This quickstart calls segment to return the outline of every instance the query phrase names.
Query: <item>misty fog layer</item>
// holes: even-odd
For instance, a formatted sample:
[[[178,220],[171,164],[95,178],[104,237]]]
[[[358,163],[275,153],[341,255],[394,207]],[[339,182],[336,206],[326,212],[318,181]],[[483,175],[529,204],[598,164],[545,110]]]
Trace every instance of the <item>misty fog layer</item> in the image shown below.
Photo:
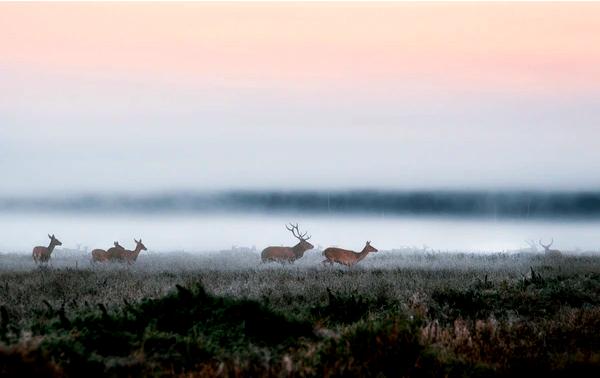
[[[142,238],[150,253],[154,251],[171,252],[175,251],[198,252],[228,250],[235,246],[251,248],[255,247],[258,252],[269,245],[292,245],[297,242],[285,228],[287,222],[298,222],[302,231],[306,231],[312,236],[311,241],[318,250],[330,246],[339,246],[360,251],[366,240],[371,240],[373,245],[382,250],[389,250],[406,247],[439,251],[484,252],[514,251],[531,248],[526,241],[536,242],[542,238],[548,244],[553,237],[554,247],[567,251],[598,251],[600,247],[598,236],[600,221],[579,222],[486,220],[392,217],[289,216],[275,215],[209,215],[167,216],[154,214],[138,215],[88,215],[64,214],[0,214],[0,229],[4,230],[0,244],[0,252],[31,253],[32,246],[48,244],[47,233],[54,233],[64,244],[56,250],[67,249],[90,250],[94,248],[109,248],[116,240],[126,247],[133,248],[133,238]]]
[[[254,188],[271,189],[368,188],[374,189],[405,188],[492,188],[574,189],[598,187],[600,152],[595,145],[600,109],[595,102],[533,101],[483,99],[455,102],[450,99],[434,99],[436,104],[381,101],[366,98],[342,99],[325,106],[316,98],[290,98],[280,92],[270,104],[270,97],[248,93],[206,101],[212,94],[161,103],[161,91],[125,95],[130,89],[125,85],[116,96],[109,91],[97,94],[94,86],[73,90],[74,107],[50,106],[29,113],[25,102],[12,99],[0,106],[0,168],[4,178],[1,193],[61,193],[192,189]],[[131,110],[118,110],[118,103],[132,101]],[[30,99],[40,106],[48,100],[41,97]]]

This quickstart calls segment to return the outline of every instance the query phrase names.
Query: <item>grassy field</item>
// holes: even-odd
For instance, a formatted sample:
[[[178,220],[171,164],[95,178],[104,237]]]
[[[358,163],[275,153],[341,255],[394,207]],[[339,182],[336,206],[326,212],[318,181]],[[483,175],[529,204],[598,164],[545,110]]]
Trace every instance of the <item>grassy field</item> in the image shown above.
[[[142,253],[136,265],[91,265],[87,256],[56,252],[51,265],[45,268],[35,267],[30,256],[0,254],[0,375],[97,376],[183,375],[188,376],[507,376],[523,375],[570,376],[600,376],[600,257],[592,254],[568,255],[550,259],[538,254],[459,254],[405,249],[371,254],[355,268],[320,266],[321,254],[312,250],[294,265],[260,264],[259,252],[240,249],[206,254],[162,253]]]

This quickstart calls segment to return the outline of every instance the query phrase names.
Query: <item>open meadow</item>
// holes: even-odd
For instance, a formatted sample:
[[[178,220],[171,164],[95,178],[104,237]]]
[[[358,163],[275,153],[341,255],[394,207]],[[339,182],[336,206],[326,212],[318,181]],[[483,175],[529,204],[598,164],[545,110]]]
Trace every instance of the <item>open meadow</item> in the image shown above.
[[[197,254],[179,252],[142,254],[135,264],[91,264],[87,255],[57,251],[48,267],[37,267],[27,254],[0,254],[1,375],[96,376],[186,375],[193,376],[510,376],[532,373],[554,376],[597,376],[600,372],[600,256],[590,253],[547,257],[539,253],[462,254],[406,249],[373,253],[354,268],[321,266],[321,251],[310,251],[294,264],[261,264],[258,250],[239,248],[228,251]]]
[[[269,1],[93,2],[0,2],[0,377],[560,377],[600,377],[600,2]]]

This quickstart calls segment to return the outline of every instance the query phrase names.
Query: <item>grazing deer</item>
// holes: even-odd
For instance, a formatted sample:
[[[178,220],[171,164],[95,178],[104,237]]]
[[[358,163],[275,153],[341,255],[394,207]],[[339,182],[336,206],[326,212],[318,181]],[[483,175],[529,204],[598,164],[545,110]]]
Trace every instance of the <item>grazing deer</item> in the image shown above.
[[[323,253],[326,259],[322,262],[323,264],[328,263],[332,266],[334,262],[351,267],[353,266],[363,259],[371,252],[377,252],[378,250],[372,246],[371,247],[370,241],[367,241],[362,251],[357,253],[353,251],[339,248],[331,247],[324,250]]]
[[[308,242],[310,236],[306,238],[307,232],[302,235],[298,228],[298,224],[294,225],[290,224],[289,228],[286,224],[286,229],[291,232],[292,232],[293,236],[299,240],[298,244],[292,247],[271,246],[264,249],[261,254],[262,263],[271,262],[292,263],[303,256],[306,251],[315,248],[312,244]]]
[[[561,255],[561,251],[556,249],[550,249],[550,247],[553,243],[553,238],[550,244],[546,245],[543,244],[541,238],[538,243],[544,248],[545,256],[552,257],[556,257]]]
[[[103,249],[95,249],[91,252],[92,256],[92,262],[105,262],[109,261],[110,257],[107,251]],[[124,250],[124,246],[123,248],[117,241],[114,242],[114,247],[119,249]]]
[[[48,262],[55,247],[63,244],[53,235],[55,234],[51,235],[47,234],[50,239],[50,243],[48,247],[39,246],[33,247],[32,255],[34,262],[39,263],[44,263]]]
[[[113,261],[126,262],[129,264],[135,262],[139,254],[143,250],[148,250],[143,244],[141,238],[139,241],[134,239],[136,246],[134,250],[128,250],[121,247],[116,246],[109,249],[107,253],[109,260]]]

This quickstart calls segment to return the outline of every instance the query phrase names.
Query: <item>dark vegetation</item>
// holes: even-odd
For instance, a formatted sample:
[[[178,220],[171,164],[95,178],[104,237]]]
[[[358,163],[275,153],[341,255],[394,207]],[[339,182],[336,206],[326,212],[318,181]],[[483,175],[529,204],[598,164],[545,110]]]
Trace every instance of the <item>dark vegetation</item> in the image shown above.
[[[292,212],[304,212],[310,214],[381,214],[451,216],[473,216],[487,218],[497,217],[523,219],[541,218],[550,219],[598,219],[600,215],[600,191],[447,191],[371,191],[367,190],[349,191],[246,191],[227,191],[219,194],[195,193],[168,193],[138,197],[101,195],[60,198],[0,197],[0,211],[25,212],[45,211],[50,212],[87,212],[111,214],[120,213],[138,213],[142,214],[163,213],[191,213],[251,211],[288,214]]]
[[[397,254],[389,252],[376,256],[363,266],[352,269],[308,266],[259,266],[239,262],[233,253],[218,256],[231,264],[220,265],[206,257],[182,256],[145,256],[134,266],[73,267],[69,260],[41,270],[24,260],[21,265],[4,264],[0,269],[0,375],[5,376],[373,376],[570,376],[598,376],[600,372],[600,256],[566,256],[549,259],[534,255]],[[0,262],[21,257],[3,255]]]

